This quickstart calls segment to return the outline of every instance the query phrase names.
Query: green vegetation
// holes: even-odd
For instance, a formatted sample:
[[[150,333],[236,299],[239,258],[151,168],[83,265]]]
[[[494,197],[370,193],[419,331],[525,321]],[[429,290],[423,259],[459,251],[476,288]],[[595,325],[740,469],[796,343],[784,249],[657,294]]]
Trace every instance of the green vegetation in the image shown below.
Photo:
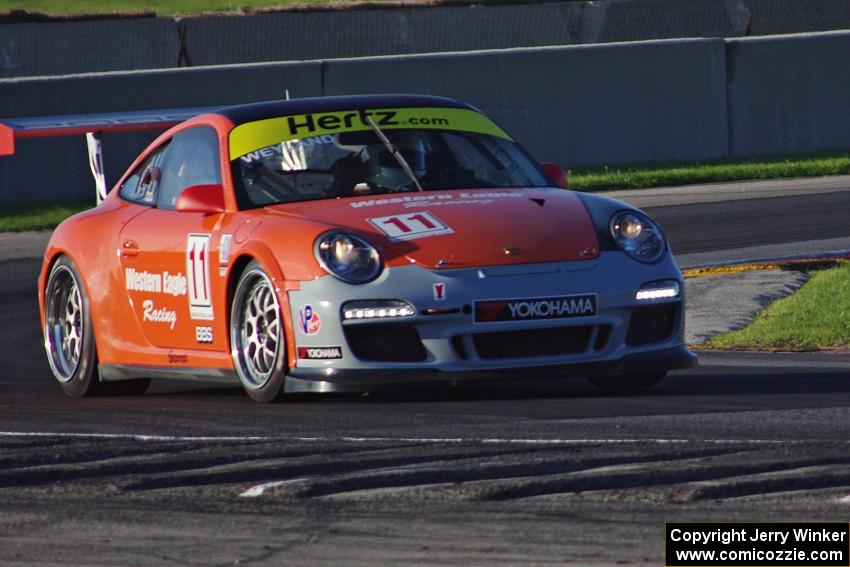
[[[328,4],[332,0],[150,0],[142,4],[133,0],[0,0],[0,14],[14,10],[23,10],[55,16],[64,16],[74,14],[104,14],[142,12],[153,12],[161,16],[222,11],[249,11],[253,9],[300,4]]]
[[[15,205],[3,205],[0,209],[0,232],[12,232],[51,229],[56,227],[62,220],[75,213],[93,206],[93,202],[87,203],[41,204]]]
[[[839,267],[812,272],[810,280],[793,295],[774,302],[759,313],[754,321],[743,329],[714,337],[704,346],[708,348],[762,350],[787,350],[791,351],[844,348],[850,347],[850,264]]]
[[[580,191],[598,191],[620,189],[630,189],[745,180],[850,174],[850,155],[844,154],[801,156],[756,160],[668,165],[643,165],[570,171],[569,182],[571,188]]]

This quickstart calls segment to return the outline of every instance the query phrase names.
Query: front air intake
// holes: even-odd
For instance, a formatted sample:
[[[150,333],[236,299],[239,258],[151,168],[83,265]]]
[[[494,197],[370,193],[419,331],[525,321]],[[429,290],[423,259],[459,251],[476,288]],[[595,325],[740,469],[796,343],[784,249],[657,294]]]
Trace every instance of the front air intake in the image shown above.
[[[427,353],[416,330],[413,325],[380,323],[378,324],[366,324],[344,325],[344,333],[349,347],[356,357],[364,361],[385,362],[421,362],[427,359]]]
[[[629,346],[640,346],[666,340],[671,336],[675,328],[678,316],[679,304],[668,304],[635,308],[632,314],[625,343]]]

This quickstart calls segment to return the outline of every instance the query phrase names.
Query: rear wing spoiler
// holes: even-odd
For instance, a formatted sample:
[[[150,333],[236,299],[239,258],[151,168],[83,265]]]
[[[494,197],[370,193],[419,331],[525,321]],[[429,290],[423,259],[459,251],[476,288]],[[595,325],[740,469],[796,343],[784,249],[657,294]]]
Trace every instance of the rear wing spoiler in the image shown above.
[[[200,114],[216,111],[222,107],[191,107],[184,108],[144,111],[134,111],[4,119],[0,120],[0,157],[15,154],[16,141],[22,139],[82,135],[86,135],[90,169],[95,180],[98,204],[105,199],[107,188],[103,167],[103,159],[101,137],[101,133],[112,133],[163,130]]]

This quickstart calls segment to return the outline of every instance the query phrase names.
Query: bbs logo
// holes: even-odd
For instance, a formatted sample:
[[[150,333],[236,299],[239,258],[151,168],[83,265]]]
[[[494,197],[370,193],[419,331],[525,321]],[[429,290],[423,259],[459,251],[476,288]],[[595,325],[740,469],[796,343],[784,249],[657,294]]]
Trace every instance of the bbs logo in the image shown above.
[[[196,326],[196,341],[199,343],[208,344],[213,342],[213,331],[211,327],[203,326]]]

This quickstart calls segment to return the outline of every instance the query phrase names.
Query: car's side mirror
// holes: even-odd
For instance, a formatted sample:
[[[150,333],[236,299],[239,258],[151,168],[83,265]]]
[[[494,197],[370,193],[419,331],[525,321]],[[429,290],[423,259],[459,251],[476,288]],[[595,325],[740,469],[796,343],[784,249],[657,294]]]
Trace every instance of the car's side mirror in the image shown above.
[[[175,208],[178,212],[191,212],[209,214],[217,214],[225,211],[224,188],[222,184],[204,184],[190,186],[181,191],[177,198]]]
[[[566,189],[568,186],[568,180],[563,168],[558,165],[550,163],[542,163],[541,165],[544,171],[554,183],[558,187]]]

